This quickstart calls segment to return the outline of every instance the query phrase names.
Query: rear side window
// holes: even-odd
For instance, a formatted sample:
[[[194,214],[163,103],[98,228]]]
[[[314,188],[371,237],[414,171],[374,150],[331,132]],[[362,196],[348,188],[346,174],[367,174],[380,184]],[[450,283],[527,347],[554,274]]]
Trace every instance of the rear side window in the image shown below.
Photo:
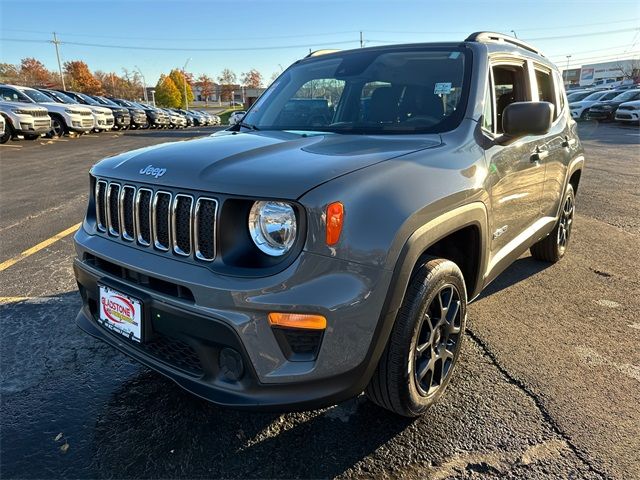
[[[559,110],[555,94],[553,80],[550,72],[540,70],[536,68],[535,73],[539,101],[548,102],[554,104],[554,118],[557,118]]]

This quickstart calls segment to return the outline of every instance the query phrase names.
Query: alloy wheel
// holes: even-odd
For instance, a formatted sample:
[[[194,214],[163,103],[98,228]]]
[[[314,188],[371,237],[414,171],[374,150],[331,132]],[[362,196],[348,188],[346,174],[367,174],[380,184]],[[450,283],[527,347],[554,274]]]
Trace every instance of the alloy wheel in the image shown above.
[[[456,352],[460,341],[461,326],[460,295],[456,287],[450,284],[445,284],[437,293],[431,301],[423,317],[414,351],[414,378],[417,389],[421,395],[429,397],[436,393],[439,388],[446,383],[447,378],[451,374]]]
[[[572,227],[575,208],[573,197],[570,195],[566,197],[562,210],[560,220],[558,227],[557,240],[557,244],[561,251],[564,251],[568,243]]]
[[[62,124],[61,120],[60,120],[56,118],[52,118],[52,129],[54,136],[58,137],[62,137],[64,134],[64,127]]]

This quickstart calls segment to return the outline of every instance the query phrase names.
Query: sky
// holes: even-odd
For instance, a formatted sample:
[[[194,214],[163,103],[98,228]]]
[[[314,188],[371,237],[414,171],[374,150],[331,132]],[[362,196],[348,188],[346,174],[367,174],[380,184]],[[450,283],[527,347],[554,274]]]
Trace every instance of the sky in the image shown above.
[[[155,84],[160,74],[188,63],[187,70],[197,75],[204,73],[214,78],[226,67],[239,74],[254,68],[260,71],[266,80],[312,50],[328,48],[346,49],[359,47],[361,30],[365,46],[399,43],[462,40],[472,31],[487,30],[512,34],[533,44],[560,67],[573,66],[640,56],[640,0],[518,1],[376,1],[342,0],[255,1],[96,0],[53,2],[22,0],[0,0],[0,61],[16,64],[24,57],[36,57],[52,70],[57,70],[55,47],[50,43],[52,32],[57,31],[62,61],[83,60],[94,70],[122,73],[122,68],[141,70],[147,84]]]

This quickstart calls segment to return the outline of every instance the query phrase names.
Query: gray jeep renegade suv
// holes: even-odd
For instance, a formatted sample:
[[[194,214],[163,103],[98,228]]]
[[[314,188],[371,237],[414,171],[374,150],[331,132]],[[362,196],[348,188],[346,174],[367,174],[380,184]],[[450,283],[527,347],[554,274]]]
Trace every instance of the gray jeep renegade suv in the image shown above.
[[[330,405],[365,392],[373,402],[405,416],[421,415],[444,392],[457,362],[464,333],[468,302],[528,248],[536,259],[554,263],[564,255],[572,230],[574,200],[585,158],[557,68],[533,47],[504,35],[482,32],[455,43],[411,44],[312,54],[289,67],[256,102],[239,124],[210,137],[150,147],[107,158],[91,168],[91,194],[85,220],[75,236],[77,255],[74,266],[83,304],[76,320],[82,329],[168,377],[195,394],[223,406],[277,409],[307,409]]]

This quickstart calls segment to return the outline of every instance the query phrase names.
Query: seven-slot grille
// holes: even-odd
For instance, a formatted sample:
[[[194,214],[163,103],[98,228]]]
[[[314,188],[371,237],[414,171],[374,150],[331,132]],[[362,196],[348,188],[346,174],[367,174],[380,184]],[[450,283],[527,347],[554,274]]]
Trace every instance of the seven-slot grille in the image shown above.
[[[203,261],[212,261],[216,255],[215,234],[216,215],[218,202],[213,198],[180,193],[176,194],[163,190],[154,191],[149,188],[98,180],[95,187],[95,213],[98,230],[108,235],[146,247],[152,247],[158,250],[175,254],[186,258],[190,257]]]

